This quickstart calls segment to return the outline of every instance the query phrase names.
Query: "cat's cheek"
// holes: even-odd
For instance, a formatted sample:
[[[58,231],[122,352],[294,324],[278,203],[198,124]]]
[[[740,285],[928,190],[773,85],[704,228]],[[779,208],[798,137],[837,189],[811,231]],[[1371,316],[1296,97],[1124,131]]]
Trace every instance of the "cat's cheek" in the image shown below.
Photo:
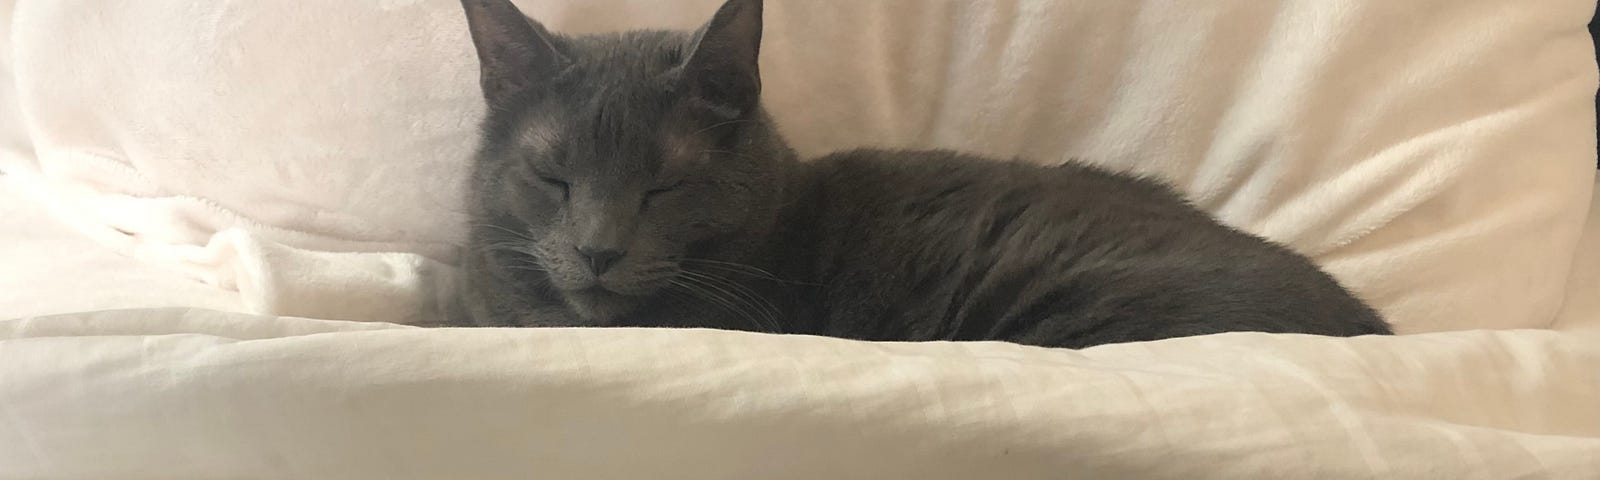
[[[692,241],[698,241],[721,236],[728,234],[736,230],[737,224],[729,222],[712,220],[714,221],[700,221],[689,224],[689,229],[692,237]]]
[[[515,216],[535,228],[551,228],[554,220],[561,218],[565,204],[552,199],[549,195],[541,191],[526,191],[507,196],[506,208],[515,214]]]
[[[509,210],[513,213],[514,217],[523,222],[529,227],[535,229],[542,229],[546,226],[547,220],[550,216],[541,209],[523,202],[517,202],[509,206]]]
[[[665,225],[655,233],[662,243],[674,245],[690,245],[701,241],[714,235],[713,230],[707,225],[701,222],[688,221]]]

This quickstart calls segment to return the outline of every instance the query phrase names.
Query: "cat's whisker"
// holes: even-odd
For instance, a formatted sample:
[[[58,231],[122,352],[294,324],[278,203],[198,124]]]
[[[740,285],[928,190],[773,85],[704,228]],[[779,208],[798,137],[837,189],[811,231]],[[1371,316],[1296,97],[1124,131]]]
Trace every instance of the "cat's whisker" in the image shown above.
[[[673,279],[669,285],[682,289],[688,297],[701,303],[708,303],[724,310],[737,316],[743,316],[747,315],[725,299],[710,292],[706,288],[682,281],[678,279]],[[744,319],[748,321],[748,317]]]
[[[683,262],[731,267],[735,267],[766,275],[776,279],[776,275],[758,267],[734,262],[697,258],[684,258]]]
[[[536,242],[528,233],[520,232],[502,226],[483,223],[476,223],[471,225],[474,228],[486,228],[500,231],[511,235],[516,239],[528,241],[530,243]]]
[[[686,282],[682,284],[691,291],[699,293],[704,298],[715,303],[759,329],[764,328],[764,324],[748,309],[745,303],[723,290],[701,280],[685,277],[679,277]]]
[[[821,286],[818,284],[814,284],[784,280],[760,273],[727,266],[713,265],[694,265],[695,268],[714,270],[730,274],[737,275],[784,284],[792,285],[813,286]],[[703,273],[711,273],[709,272],[700,272]]]
[[[702,154],[711,153],[725,155],[748,160],[754,160],[754,158],[746,154],[736,151],[713,149],[708,149],[706,150],[701,150]]]
[[[686,258],[681,260],[684,263],[700,267],[713,268],[731,273],[735,273],[791,285],[821,287],[823,284],[789,280],[781,278],[772,273],[757,267],[738,263],[696,258]]]
[[[751,123],[751,120],[739,119],[717,123],[698,130],[690,134],[691,137],[696,136],[711,130],[724,126],[742,123]]]
[[[744,306],[754,306],[748,299],[734,291],[730,291],[726,286],[722,285],[710,276],[690,271],[685,271],[680,274],[681,278],[695,282],[704,285],[708,288],[713,288],[717,291],[726,295],[737,301]],[[764,314],[766,312],[759,312]]]
[[[771,331],[775,330],[763,312],[748,300],[709,281],[691,276],[684,276],[678,278],[698,286],[700,291],[705,295],[718,298],[730,312],[743,316],[746,321],[761,331]]]
[[[550,257],[549,253],[547,249],[537,244],[530,244],[526,246],[528,254],[540,257]]]
[[[778,318],[781,314],[777,307],[757,292],[745,286],[727,279],[704,273],[684,271],[684,275],[688,278],[697,278],[711,286],[735,298],[759,313],[765,327],[776,333],[782,333],[782,326]]]
[[[766,313],[767,317],[774,326],[780,326],[776,320],[781,314],[775,305],[758,292],[749,287],[732,280],[706,272],[683,271],[684,275],[693,276],[724,285],[735,291],[729,293],[740,293],[752,303]]]
[[[482,245],[479,250],[486,251],[504,251],[514,253],[528,254],[527,248],[525,244],[513,242],[505,242],[503,243],[498,243]]]
[[[684,270],[681,274],[687,277],[696,277],[705,282],[723,285],[729,294],[739,298],[761,313],[767,327],[778,333],[783,333],[781,318],[782,314],[779,308],[761,294],[753,289],[736,281],[707,272],[698,272],[690,270]],[[760,277],[760,275],[729,269],[730,272]]]

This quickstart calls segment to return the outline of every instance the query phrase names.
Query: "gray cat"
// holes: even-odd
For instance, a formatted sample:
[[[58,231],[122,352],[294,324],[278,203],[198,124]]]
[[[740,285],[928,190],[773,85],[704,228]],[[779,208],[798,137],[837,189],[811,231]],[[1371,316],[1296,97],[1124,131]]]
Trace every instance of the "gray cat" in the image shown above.
[[[473,223],[463,258],[463,323],[484,326],[599,326],[700,327],[821,335],[883,341],[994,340],[1055,347],[1076,347],[1235,331],[1285,332],[1343,336],[1390,333],[1380,316],[1300,254],[1220,224],[1159,182],[1074,163],[1051,167],[986,159],[947,151],[855,150],[801,163],[761,106],[758,53],[762,30],[761,0],[728,0],[698,32],[643,31],[576,37],[552,34],[506,0],[463,0],[481,67],[481,85],[489,108],[468,202]]]

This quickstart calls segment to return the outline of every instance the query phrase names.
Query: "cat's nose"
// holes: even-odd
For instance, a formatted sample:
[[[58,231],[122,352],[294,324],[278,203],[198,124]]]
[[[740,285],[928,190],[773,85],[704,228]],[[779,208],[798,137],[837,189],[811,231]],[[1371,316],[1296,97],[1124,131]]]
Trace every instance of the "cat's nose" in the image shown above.
[[[607,248],[577,247],[577,250],[588,262],[592,272],[597,276],[603,274],[627,253],[619,249]]]

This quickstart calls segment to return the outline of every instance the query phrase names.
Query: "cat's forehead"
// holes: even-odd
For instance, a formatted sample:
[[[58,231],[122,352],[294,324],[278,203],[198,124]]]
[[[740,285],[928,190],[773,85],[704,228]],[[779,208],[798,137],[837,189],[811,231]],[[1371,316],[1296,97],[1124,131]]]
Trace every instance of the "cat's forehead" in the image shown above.
[[[579,101],[598,95],[626,95],[637,97],[641,94],[659,91],[675,82],[684,62],[689,39],[680,32],[656,31],[634,31],[630,32],[574,37],[565,43],[568,61],[552,87],[558,93]]]
[[[652,121],[637,116],[620,121],[623,115],[599,113],[595,110],[569,111],[558,109],[531,112],[519,122],[512,136],[512,144],[525,158],[574,172],[592,170],[620,173],[639,171],[677,173],[695,166],[710,147],[706,139],[696,133],[695,126],[672,121],[672,115],[657,116]]]
[[[513,128],[511,138],[515,149],[537,156],[546,156],[558,162],[572,156],[613,158],[619,161],[635,158],[670,160],[699,147],[692,125],[679,125],[673,112],[681,94],[676,87],[681,70],[683,43],[688,40],[682,33],[644,31],[578,38],[569,45],[574,65],[549,87],[548,94],[527,106]]]
[[[581,36],[573,38],[568,44],[575,63],[581,66],[588,66],[649,75],[669,70],[681,65],[686,59],[686,54],[694,39],[684,32],[657,30],[636,30],[626,32]]]
[[[671,99],[663,97],[667,94],[641,89],[636,91],[600,90],[590,99],[568,97],[561,101],[548,102],[536,105],[524,113],[514,129],[514,138],[518,148],[538,152],[547,152],[560,148],[594,148],[600,150],[645,142],[660,142],[662,133],[681,129],[672,128]]]
[[[663,104],[665,99],[648,97],[648,89],[621,85],[592,85],[583,91],[554,95],[544,101],[531,105],[521,116],[514,129],[514,139],[518,147],[525,150],[542,153],[563,147],[584,146],[600,147],[604,145],[640,141],[642,133],[657,129],[664,112],[654,106]]]
[[[544,155],[553,151],[561,140],[562,128],[558,121],[557,117],[550,112],[531,112],[525,115],[516,129],[514,138],[517,149],[537,155]]]

